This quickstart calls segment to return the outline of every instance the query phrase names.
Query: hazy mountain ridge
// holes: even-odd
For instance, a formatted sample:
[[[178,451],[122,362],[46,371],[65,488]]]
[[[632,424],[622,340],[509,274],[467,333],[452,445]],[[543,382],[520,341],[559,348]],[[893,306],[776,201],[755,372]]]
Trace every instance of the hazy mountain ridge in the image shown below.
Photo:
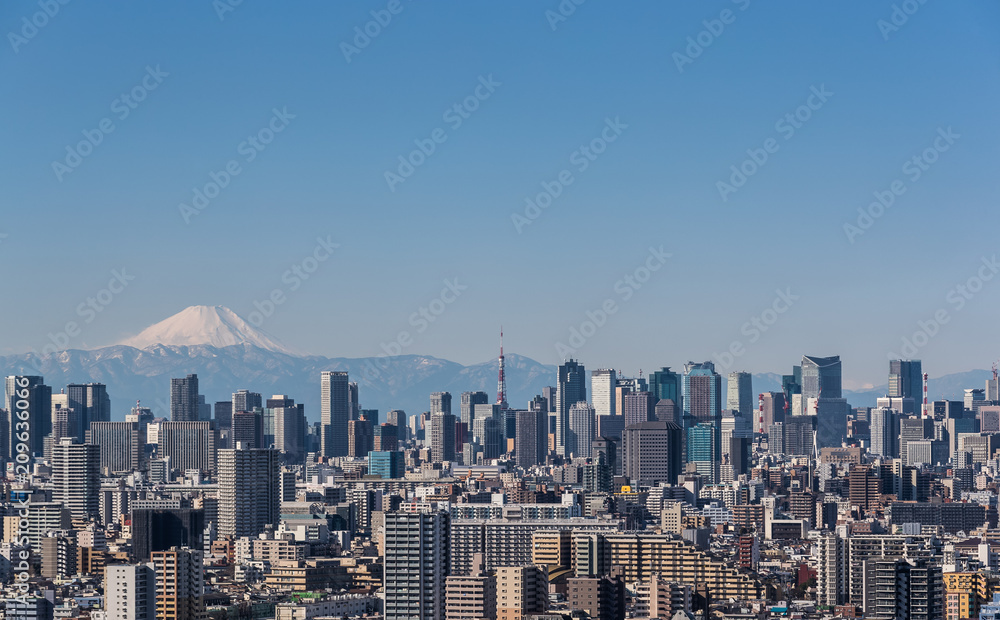
[[[409,415],[427,410],[431,391],[452,391],[453,411],[458,415],[461,391],[481,390],[495,398],[498,365],[495,360],[469,366],[429,356],[403,355],[390,358],[329,358],[321,356],[295,356],[267,350],[247,344],[222,347],[208,345],[176,346],[157,345],[142,349],[119,345],[88,351],[72,350],[41,356],[30,353],[0,357],[0,371],[4,374],[41,374],[56,392],[68,383],[99,382],[107,384],[113,407],[113,419],[121,419],[138,398],[157,415],[169,415],[169,379],[198,373],[201,392],[209,403],[229,399],[233,391],[244,388],[259,392],[266,398],[274,394],[285,394],[305,404],[307,416],[312,421],[319,420],[319,373],[324,370],[346,370],[359,385],[360,401],[365,408],[378,409],[382,417],[390,409],[404,409]],[[521,408],[555,378],[555,368],[518,355],[507,355],[506,359],[508,400],[513,406]]]
[[[382,420],[389,409],[403,409],[410,415],[428,410],[430,393],[438,391],[452,392],[452,412],[458,416],[462,391],[485,391],[493,401],[497,390],[498,360],[467,366],[432,356],[402,355],[393,357],[339,358],[297,354],[223,306],[191,306],[117,345],[91,350],[68,350],[40,356],[32,353],[0,357],[0,371],[5,376],[15,374],[40,374],[56,392],[69,383],[104,382],[112,399],[113,419],[120,420],[138,398],[160,416],[168,416],[170,379],[194,373],[199,375],[200,390],[208,403],[230,399],[233,391],[245,388],[261,393],[265,398],[282,393],[305,405],[308,419],[319,420],[319,373],[325,370],[345,370],[358,385],[362,407],[379,410]],[[525,408],[530,399],[555,382],[557,366],[543,364],[513,353],[505,357],[508,404],[515,408]],[[964,388],[983,386],[991,371],[976,370],[929,379],[930,399],[962,400]],[[886,385],[869,390],[843,392],[851,406],[874,406],[877,398],[887,393]],[[777,373],[753,374],[753,394],[781,390],[781,375]]]

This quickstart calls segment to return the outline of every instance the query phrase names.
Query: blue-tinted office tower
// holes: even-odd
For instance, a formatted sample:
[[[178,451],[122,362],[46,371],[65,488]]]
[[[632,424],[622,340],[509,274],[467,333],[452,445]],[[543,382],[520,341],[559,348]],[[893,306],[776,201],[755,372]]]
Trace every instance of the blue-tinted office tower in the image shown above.
[[[782,375],[782,390],[785,396],[786,402],[791,404],[793,395],[802,393],[802,375],[801,366],[793,366],[793,372],[789,375]]]
[[[678,406],[682,406],[682,396],[683,392],[682,379],[681,375],[675,372],[671,371],[669,367],[664,367],[658,371],[654,371],[648,378],[648,391],[653,394],[656,400],[670,399]]]
[[[687,430],[699,424],[706,423],[713,425],[715,441],[712,449],[717,459],[720,452],[721,440],[721,417],[723,393],[721,375],[715,372],[715,365],[711,362],[696,363],[688,362],[685,366],[683,381],[683,419],[684,437],[686,441],[691,439]],[[693,459],[690,449],[687,445],[684,450],[689,462]]]
[[[719,443],[716,438],[717,430],[716,426],[710,422],[701,422],[687,429],[688,457],[688,462],[695,464],[699,474],[706,477],[707,482],[714,483],[719,482],[719,463],[721,459],[717,447]]]
[[[405,462],[403,452],[399,451],[373,451],[368,453],[368,471],[369,475],[377,475],[384,479],[396,479],[403,478],[405,473]]]

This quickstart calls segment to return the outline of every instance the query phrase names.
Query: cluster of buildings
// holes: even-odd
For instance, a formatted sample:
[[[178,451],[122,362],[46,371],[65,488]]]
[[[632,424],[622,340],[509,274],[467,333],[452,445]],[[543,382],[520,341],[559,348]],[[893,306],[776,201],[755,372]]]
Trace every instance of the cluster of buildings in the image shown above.
[[[314,424],[294,398],[239,389],[227,401],[206,402],[195,374],[171,380],[169,420],[138,404],[117,422],[104,384],[70,384],[57,393],[38,376],[8,376],[0,416],[0,456],[6,464],[0,570],[7,619],[173,620],[358,617],[392,620],[505,620],[573,618],[759,618],[992,619],[1000,615],[1000,532],[997,528],[997,470],[1000,465],[1000,384],[996,375],[958,401],[929,401],[920,361],[890,361],[888,392],[874,407],[852,407],[842,395],[840,358],[804,356],[774,391],[755,393],[749,373],[719,374],[710,361],[628,378],[614,369],[587,370],[576,359],[563,362],[550,386],[520,409],[507,404],[502,370],[496,399],[480,391],[431,393],[427,412],[365,410],[347,372],[320,372],[321,409]]]

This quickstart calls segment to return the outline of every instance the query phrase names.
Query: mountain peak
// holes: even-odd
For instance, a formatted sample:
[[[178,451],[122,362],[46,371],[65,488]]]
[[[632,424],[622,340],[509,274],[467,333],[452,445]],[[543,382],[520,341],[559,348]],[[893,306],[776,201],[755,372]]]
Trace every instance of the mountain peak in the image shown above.
[[[174,315],[147,328],[138,334],[119,343],[126,346],[142,349],[155,345],[178,346],[208,345],[218,347],[248,344],[271,351],[292,355],[297,354],[264,332],[250,324],[230,309],[223,306],[213,306],[198,305],[188,307]]]

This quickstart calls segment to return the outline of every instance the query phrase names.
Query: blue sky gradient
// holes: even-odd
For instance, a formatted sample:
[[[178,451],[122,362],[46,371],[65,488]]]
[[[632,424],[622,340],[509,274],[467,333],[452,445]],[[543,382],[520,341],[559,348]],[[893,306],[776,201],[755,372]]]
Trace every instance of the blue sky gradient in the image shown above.
[[[989,366],[1000,354],[994,308],[1000,296],[1000,278],[978,268],[995,255],[1000,131],[1000,5],[983,2],[857,2],[829,4],[782,2],[629,3],[585,2],[551,27],[560,3],[398,3],[399,12],[348,60],[343,49],[391,2],[265,4],[245,1],[220,17],[213,2],[161,5],[69,2],[26,38],[23,24],[42,10],[38,3],[17,0],[0,7],[3,133],[0,256],[9,284],[0,332],[0,355],[41,348],[71,320],[82,324],[68,347],[89,348],[114,343],[192,304],[225,305],[247,318],[277,288],[285,299],[260,327],[297,349],[332,356],[374,356],[405,331],[406,351],[473,363],[494,357],[501,322],[508,350],[554,364],[572,333],[610,298],[617,310],[572,353],[590,368],[615,366],[628,372],[713,358],[739,344],[728,370],[784,372],[804,354],[843,356],[845,388],[884,383],[888,357],[921,330],[912,355],[933,375]],[[203,210],[185,220],[179,209],[233,159],[241,171]],[[574,178],[538,217],[518,228],[511,218],[566,169]],[[116,126],[62,179],[52,168],[106,117]],[[721,198],[718,185],[769,139],[778,146],[737,191]],[[106,287],[115,268],[135,277],[88,323],[77,307]],[[433,153],[391,190],[385,175],[440,127]],[[905,191],[859,235],[844,231],[896,179]],[[275,108],[295,116],[250,162],[239,146],[270,123]],[[616,283],[645,264],[650,250],[662,248],[671,257],[626,299]],[[426,329],[410,319],[456,278],[465,288]],[[582,172],[573,153],[600,136],[608,118],[627,126]],[[340,246],[305,279],[283,276],[328,237]],[[808,102],[813,88],[831,93],[790,136],[775,123]],[[492,76],[494,87],[456,128],[444,114]],[[954,137],[915,180],[902,168],[950,128]],[[162,78],[123,119],[114,100],[142,83],[150,67]],[[678,59],[698,37],[711,43],[679,71]],[[981,275],[981,289],[957,302],[952,289]],[[798,297],[784,312],[769,316],[781,289]],[[776,319],[754,338],[753,318]],[[945,312],[936,332],[926,321]]]

